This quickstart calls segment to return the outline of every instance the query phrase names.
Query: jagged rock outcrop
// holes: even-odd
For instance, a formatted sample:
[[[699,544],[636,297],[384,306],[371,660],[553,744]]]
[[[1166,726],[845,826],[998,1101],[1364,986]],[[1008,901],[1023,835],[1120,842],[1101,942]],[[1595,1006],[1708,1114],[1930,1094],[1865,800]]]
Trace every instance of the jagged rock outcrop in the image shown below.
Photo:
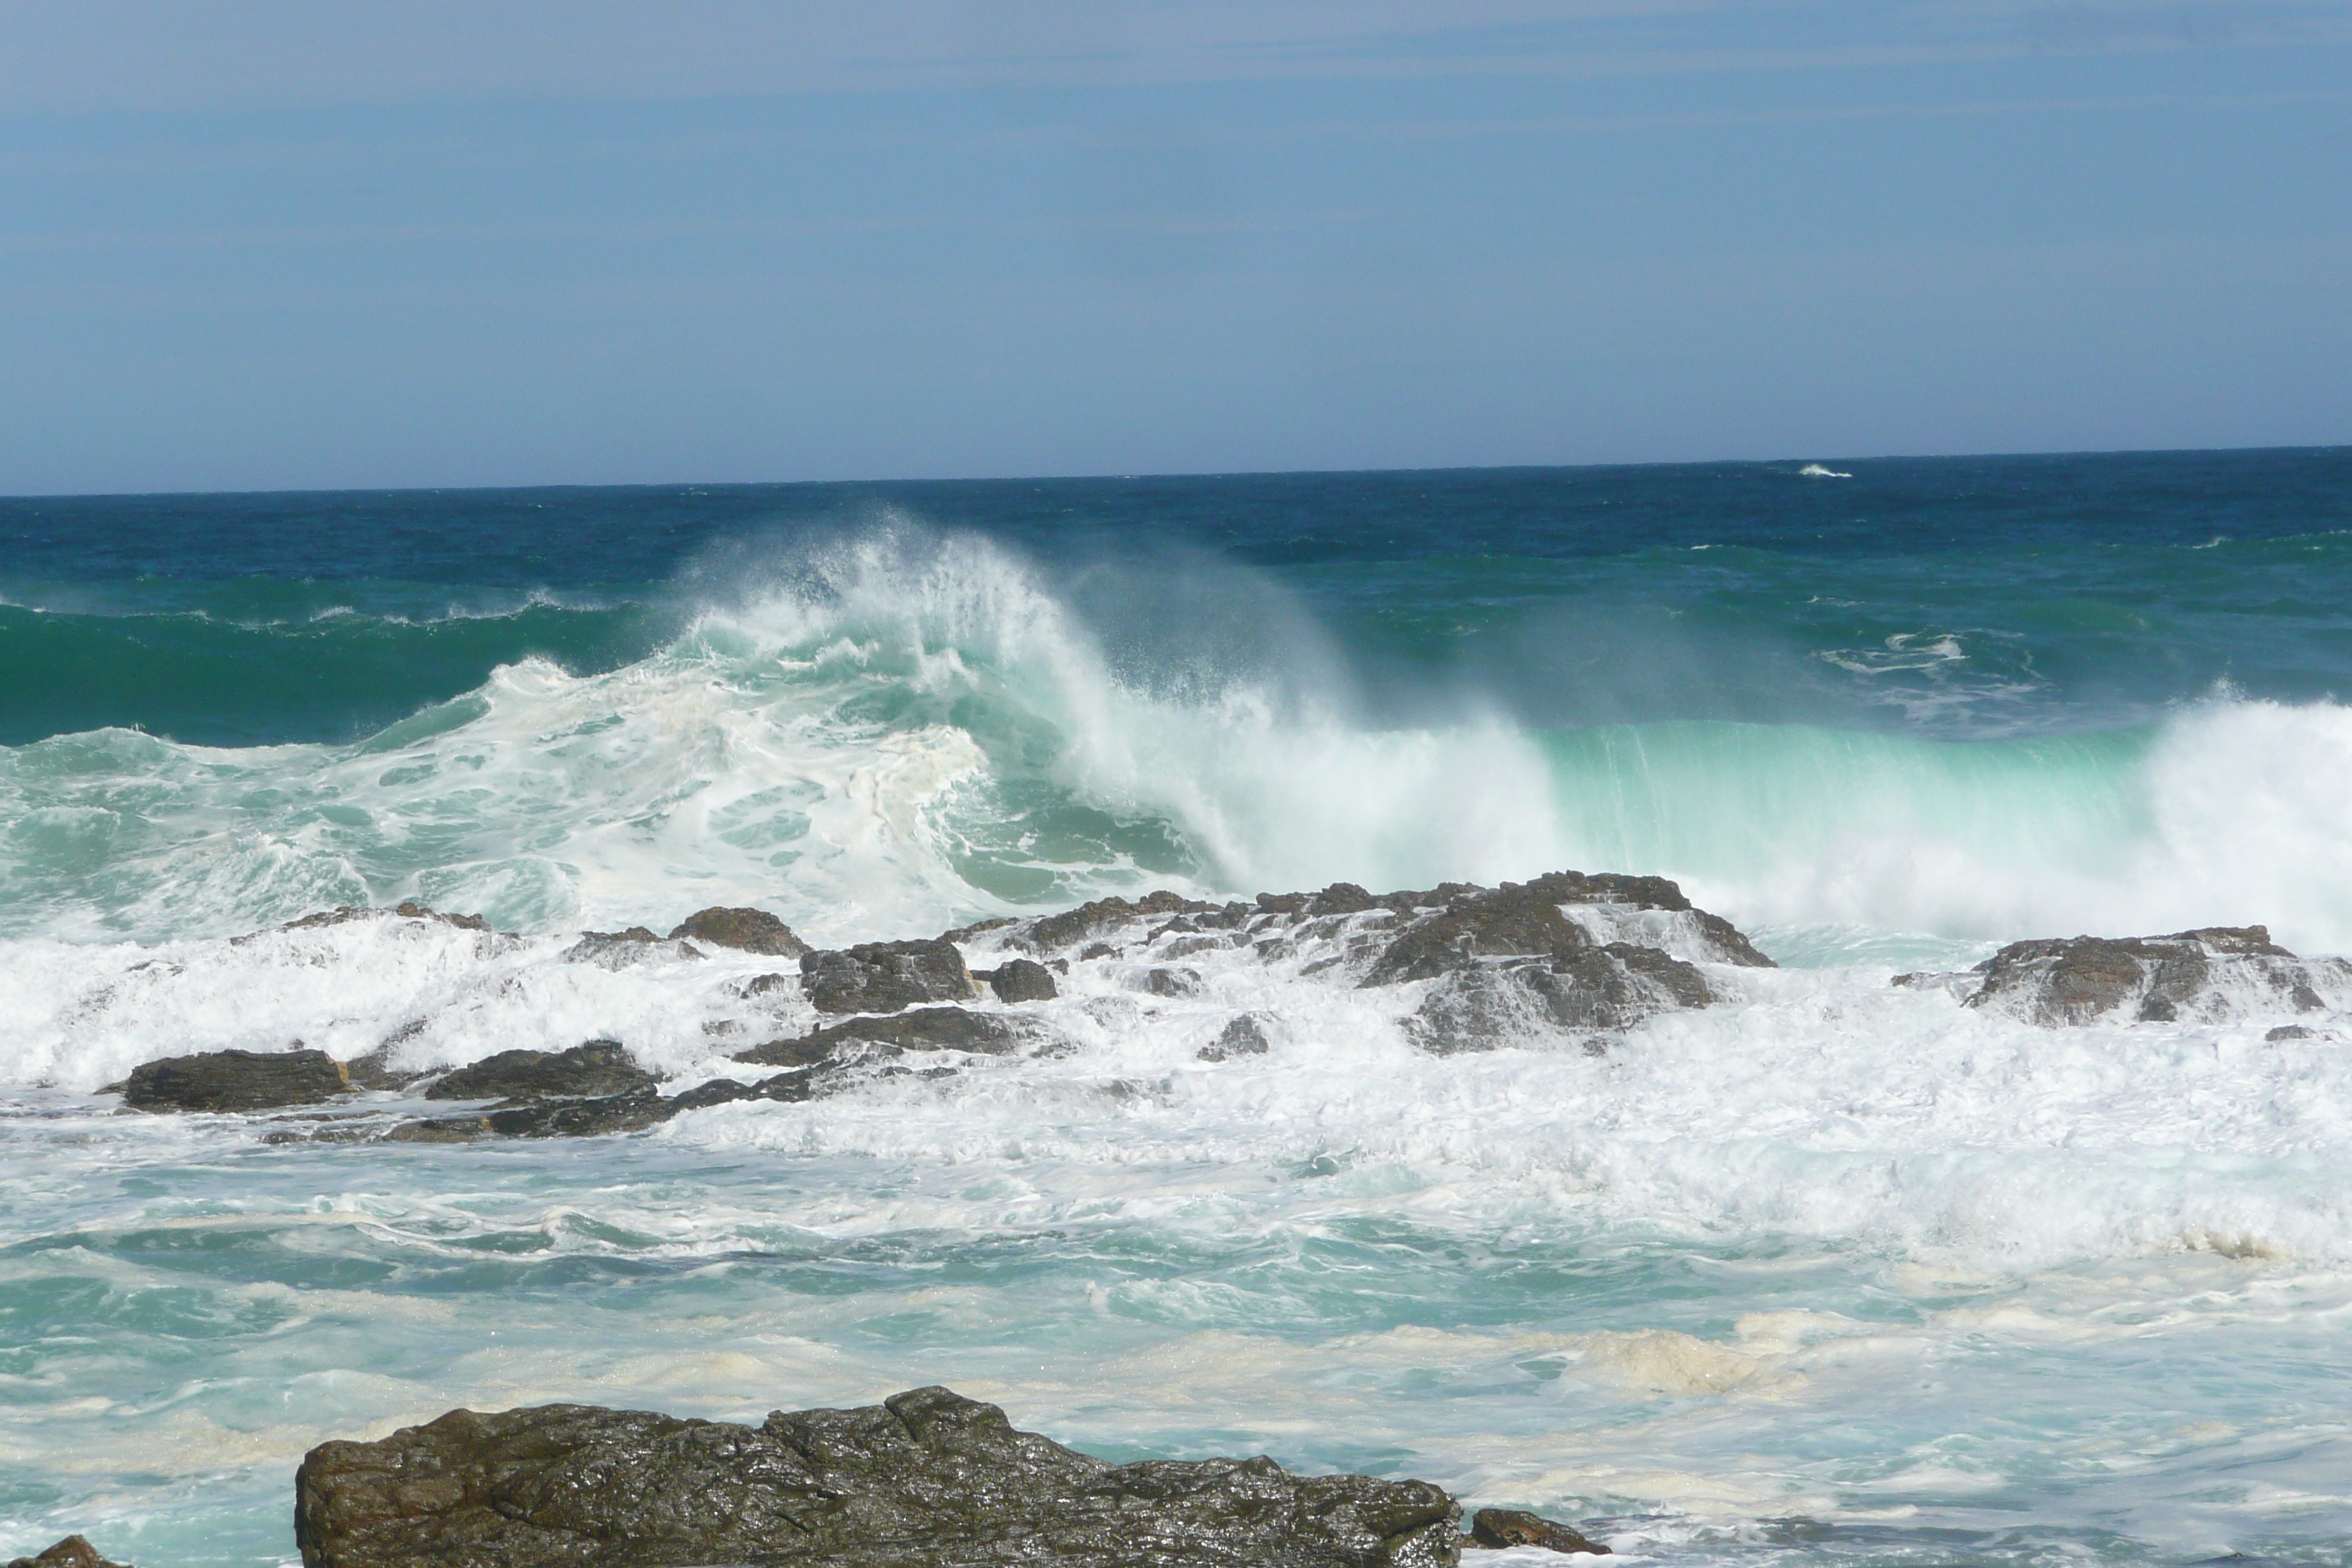
[[[104,1557],[80,1534],[68,1536],[34,1556],[12,1559],[5,1568],[127,1568]]]
[[[632,1059],[623,1046],[613,1040],[594,1040],[555,1053],[523,1048],[500,1052],[449,1072],[425,1089],[427,1100],[470,1100],[609,1097],[651,1088],[659,1080]]]
[[[759,909],[711,907],[689,915],[668,933],[668,941],[693,940],[710,945],[762,954],[798,957],[814,950],[776,916]]]
[[[1439,979],[1405,1022],[1406,1032],[1421,1047],[1439,1056],[1493,1049],[1565,1037],[1579,1038],[1591,1049],[1601,1049],[1605,1037],[1664,1011],[1709,1006],[1716,997],[1698,968],[1655,949],[1612,943],[1543,958],[1466,963]]]
[[[1480,1509],[1473,1517],[1468,1543],[1487,1550],[1533,1546],[1564,1553],[1612,1554],[1611,1547],[1593,1542],[1571,1527],[1522,1510]]]
[[[2320,1013],[2352,1000],[2352,964],[2341,959],[2305,961],[2273,942],[2265,926],[2206,928],[2152,937],[2043,939],[2011,943],[1970,972],[1982,977],[1964,1004],[2052,1027],[2115,1021],[2216,1023],[2264,1013]]]
[[[460,1410],[373,1443],[328,1442],[308,1454],[297,1476],[296,1535],[306,1568],[517,1568],[552,1563],[588,1568],[680,1568],[692,1563],[824,1564],[859,1568],[1432,1568],[1458,1562],[1458,1505],[1433,1485],[1350,1476],[1297,1477],[1265,1458],[1110,1464],[1011,1426],[1001,1409],[934,1387],[900,1394],[874,1407],[773,1414],[759,1427],[562,1405],[485,1415]]]
[[[836,1014],[892,1012],[926,1003],[961,1002],[977,994],[974,981],[956,946],[943,938],[861,944],[842,950],[810,952],[801,958],[801,973],[809,1001],[821,1012]]]
[[[319,1103],[352,1091],[344,1068],[321,1051],[307,1049],[266,1053],[230,1049],[161,1059],[135,1068],[122,1085],[123,1103],[133,1110],[226,1112],[247,1112]]]
[[[493,930],[482,916],[441,912],[411,900],[389,908],[342,906],[315,912],[288,922],[275,929],[284,931],[315,929],[362,921],[396,918],[434,922],[466,931],[488,933]],[[258,932],[231,940],[239,943],[252,941]]]

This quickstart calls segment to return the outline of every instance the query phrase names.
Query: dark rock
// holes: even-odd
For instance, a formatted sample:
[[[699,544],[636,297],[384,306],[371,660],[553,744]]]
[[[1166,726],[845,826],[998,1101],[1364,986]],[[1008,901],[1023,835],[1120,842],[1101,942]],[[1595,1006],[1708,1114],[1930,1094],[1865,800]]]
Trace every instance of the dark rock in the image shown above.
[[[940,940],[958,944],[968,943],[982,935],[1018,924],[1019,921],[1013,917],[999,917],[981,921],[943,932]]]
[[[800,1102],[814,1098],[819,1090],[818,1075],[807,1069],[777,1074],[751,1084],[725,1079],[709,1080],[669,1100],[666,1110],[671,1115],[718,1105],[752,1100]]]
[[[1013,959],[982,976],[1000,1000],[1009,1004],[1054,999],[1058,994],[1053,972],[1045,965],[1030,959]]]
[[[385,1136],[400,1142],[462,1142],[483,1136],[530,1138],[600,1135],[636,1131],[667,1119],[675,1108],[648,1087],[604,1097],[507,1101],[481,1112],[403,1123]]]
[[[2310,1040],[2320,1037],[2318,1032],[2305,1026],[2289,1025],[2273,1027],[2267,1031],[2264,1037],[2266,1043],[2282,1043]]]
[[[1016,941],[1035,952],[1066,947],[1103,934],[1136,920],[1153,915],[1221,913],[1221,906],[1188,899],[1167,889],[1159,889],[1132,901],[1118,896],[1089,901],[1062,913],[1032,921],[1019,932]]]
[[[501,1052],[448,1073],[424,1091],[427,1100],[541,1099],[557,1097],[609,1097],[651,1088],[656,1077],[635,1065],[620,1043],[596,1039],[557,1054],[520,1048]]]
[[[917,941],[860,944],[845,950],[809,952],[801,959],[801,973],[810,1001],[819,1011],[830,1013],[885,1013],[924,1003],[964,1001],[977,990],[956,946],[941,939]]]
[[[807,1066],[835,1058],[844,1046],[860,1042],[883,1044],[908,1050],[948,1049],[1002,1056],[1053,1037],[1051,1031],[1033,1019],[954,1007],[928,1007],[890,1015],[856,1016],[796,1039],[774,1041],[735,1055],[730,1059],[753,1065]]]
[[[1117,957],[1122,950],[1112,943],[1097,942],[1088,945],[1078,953],[1078,959],[1082,962]]]
[[[1654,948],[1612,943],[1543,961],[1519,961],[1473,965],[1443,977],[1406,1022],[1407,1034],[1423,1048],[1439,1056],[1530,1044],[1562,1036],[1583,1037],[1589,1048],[1599,1048],[1599,1037],[1622,1030],[1661,1012],[1709,1005],[1714,998],[1705,976],[1696,967]]]
[[[322,1052],[311,1048],[266,1054],[233,1049],[163,1059],[136,1067],[123,1085],[124,1104],[140,1110],[251,1111],[316,1103],[352,1090],[344,1068]]]
[[[1146,988],[1155,994],[1170,997],[1187,997],[1202,994],[1202,979],[1197,972],[1188,969],[1157,967],[1150,970],[1146,976]]]
[[[773,1414],[760,1427],[562,1405],[485,1415],[460,1410],[374,1443],[330,1442],[310,1451],[297,1474],[296,1537],[307,1568],[518,1568],[544,1563],[623,1568],[719,1563],[821,1563],[845,1568],[965,1568],[1066,1564],[1072,1568],[1431,1568],[1457,1562],[1459,1507],[1435,1486],[1354,1476],[1295,1477],[1266,1458],[1110,1464],[1013,1428],[998,1408],[933,1387],[898,1394],[878,1406]]]
[[[798,976],[771,972],[753,976],[742,985],[741,993],[746,998],[799,988]]]
[[[1197,1051],[1197,1059],[1212,1062],[1224,1061],[1237,1057],[1265,1054],[1271,1046],[1260,1015],[1244,1013],[1231,1019],[1214,1040]]]
[[[1473,1516],[1470,1541],[1480,1548],[1539,1547],[1564,1553],[1612,1554],[1611,1547],[1592,1542],[1573,1528],[1527,1511],[1489,1508],[1479,1510]]]
[[[2154,937],[2043,939],[2011,943],[1975,969],[1984,978],[1966,1005],[2000,1011],[2044,1026],[2083,1025],[2111,1016],[2140,1021],[2222,1021],[2243,1008],[2325,1011],[2322,986],[2341,994],[2352,986],[2352,965],[2340,959],[2305,962],[2271,942],[2266,927],[2206,928]]]
[[[690,915],[669,932],[669,941],[691,939],[711,945],[757,953],[797,957],[813,950],[776,916],[758,909],[711,907]]]
[[[126,1568],[104,1557],[80,1534],[72,1534],[61,1540],[35,1556],[16,1558],[7,1563],[5,1568]]]
[[[1496,890],[1465,893],[1449,900],[1441,913],[1412,922],[1389,944],[1361,984],[1370,986],[1431,978],[1474,965],[1480,959],[1508,956],[1540,956],[1566,962],[1593,944],[1590,937],[1560,911],[1558,900],[1528,888],[1507,884]]]

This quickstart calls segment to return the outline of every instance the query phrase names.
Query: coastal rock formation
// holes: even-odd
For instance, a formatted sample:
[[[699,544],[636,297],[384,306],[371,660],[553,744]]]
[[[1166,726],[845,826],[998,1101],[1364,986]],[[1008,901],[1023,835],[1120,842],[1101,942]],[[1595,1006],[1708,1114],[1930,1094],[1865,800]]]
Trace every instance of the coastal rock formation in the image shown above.
[[[104,1557],[80,1534],[68,1536],[34,1556],[12,1559],[5,1568],[127,1568]]]
[[[1255,1014],[1242,1014],[1232,1018],[1214,1039],[1197,1052],[1197,1060],[1219,1062],[1244,1056],[1263,1055],[1268,1051],[1271,1044],[1262,1017]]]
[[[553,1562],[590,1568],[650,1568],[719,1563],[821,1563],[845,1568],[1432,1568],[1458,1562],[1458,1505],[1435,1486],[1354,1476],[1295,1477],[1266,1458],[1110,1464],[1012,1427],[1001,1409],[934,1386],[898,1394],[873,1407],[772,1414],[759,1427],[563,1405],[486,1415],[459,1410],[373,1443],[328,1442],[309,1453],[297,1474],[296,1535],[306,1568],[516,1568]]]
[[[2152,937],[2043,939],[2011,943],[1969,973],[1981,977],[1964,1004],[2052,1027],[2115,1021],[2216,1023],[2263,1013],[2319,1013],[2352,999],[2352,964],[2341,959],[2305,961],[2273,942],[2265,926],[2206,928]],[[1917,984],[1926,976],[1901,976],[1897,982]]]
[[[811,947],[777,917],[759,909],[711,907],[689,915],[668,933],[668,941],[693,940],[710,945],[756,953],[796,957],[811,952]]]
[[[133,1068],[122,1089],[125,1106],[141,1110],[247,1112],[322,1102],[352,1090],[344,1068],[323,1052],[310,1049],[262,1053],[233,1049],[156,1060]]]
[[[1487,1550],[1533,1546],[1564,1553],[1612,1554],[1611,1547],[1591,1541],[1571,1527],[1528,1511],[1491,1508],[1479,1510],[1473,1517],[1468,1543]]]
[[[801,958],[801,972],[809,1000],[820,1012],[838,1014],[893,1012],[925,1003],[965,1001],[977,994],[973,979],[956,946],[943,938],[861,944],[843,950],[809,952]]]
[[[635,1064],[617,1041],[593,1040],[559,1053],[518,1048],[499,1053],[446,1074],[424,1091],[427,1100],[470,1100],[609,1097],[654,1087],[656,1078]]]

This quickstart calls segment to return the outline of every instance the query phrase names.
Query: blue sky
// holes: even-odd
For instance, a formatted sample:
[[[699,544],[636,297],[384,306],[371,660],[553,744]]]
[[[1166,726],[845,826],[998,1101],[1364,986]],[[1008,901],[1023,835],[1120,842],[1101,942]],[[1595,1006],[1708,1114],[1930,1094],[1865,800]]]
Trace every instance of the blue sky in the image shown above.
[[[1354,3],[736,5],[89,3],[0,5],[0,492],[706,480],[1388,467],[2318,443],[2352,441],[2352,0],[2030,4],[2009,0]]]

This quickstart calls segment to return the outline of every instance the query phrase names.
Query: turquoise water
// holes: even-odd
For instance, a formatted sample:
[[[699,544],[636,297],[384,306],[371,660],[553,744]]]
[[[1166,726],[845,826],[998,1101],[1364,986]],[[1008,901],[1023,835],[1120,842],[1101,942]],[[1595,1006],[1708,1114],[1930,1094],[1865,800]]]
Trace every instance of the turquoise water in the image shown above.
[[[943,1380],[1064,1439],[1116,1457],[1265,1450],[1289,1464],[1402,1474],[1591,1521],[1622,1553],[1693,1563],[2339,1563],[2352,1548],[2352,1076],[2343,1017],[2301,1046],[2266,1044],[2267,1020],[2042,1031],[1885,984],[1896,970],[1966,964],[2014,937],[2263,921],[2299,952],[2352,952],[2352,456],[2326,452],[1867,463],[1438,475],[0,502],[0,1550],[30,1550],[71,1529],[147,1565],[290,1560],[290,1471],[308,1445],[476,1406],[574,1398],[734,1417]],[[467,1149],[267,1142],[298,1124],[119,1116],[95,1089],[156,1054],[222,1047],[394,1050],[417,1067],[607,1035],[688,1082],[802,1013],[740,994],[761,961],[566,963],[574,933],[750,901],[826,942],[905,934],[1145,885],[1208,892],[1517,877],[1560,867],[1669,873],[1790,966],[1717,974],[1727,1005],[1653,1020],[1603,1058],[1531,1048],[1436,1061],[1412,1050],[1376,997],[1236,958],[1181,1000],[1092,982],[1043,1009],[1080,1048],[803,1105],[724,1106],[634,1137]],[[233,941],[322,906],[408,899],[484,914],[516,939],[373,921]],[[1265,1058],[1202,1065],[1197,1047],[1244,1008],[1274,1019]]]

